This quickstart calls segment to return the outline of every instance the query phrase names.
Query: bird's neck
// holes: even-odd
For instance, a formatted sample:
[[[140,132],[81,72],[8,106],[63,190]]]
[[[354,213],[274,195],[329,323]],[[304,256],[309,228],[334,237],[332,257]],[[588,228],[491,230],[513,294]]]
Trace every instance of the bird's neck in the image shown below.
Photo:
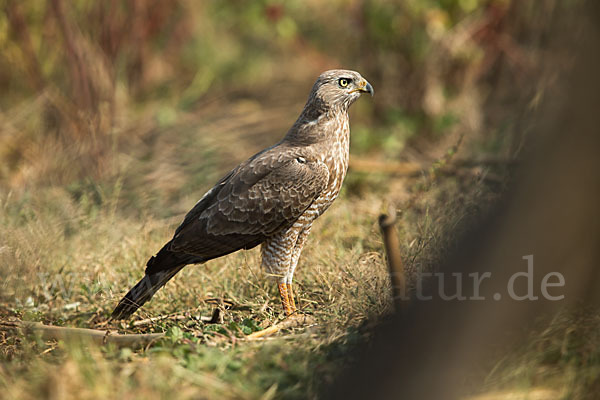
[[[347,108],[327,108],[321,107],[317,104],[307,103],[302,112],[292,127],[286,135],[285,140],[295,143],[307,145],[326,142],[333,143],[342,141],[347,143],[349,132],[349,118]]]

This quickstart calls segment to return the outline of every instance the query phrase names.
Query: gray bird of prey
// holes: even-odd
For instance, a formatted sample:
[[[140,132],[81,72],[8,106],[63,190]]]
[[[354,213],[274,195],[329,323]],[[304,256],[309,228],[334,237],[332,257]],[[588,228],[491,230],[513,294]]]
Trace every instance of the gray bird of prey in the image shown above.
[[[292,287],[292,279],[301,252],[314,221],[329,208],[338,195],[347,170],[349,157],[349,106],[364,93],[374,94],[373,87],[358,72],[347,70],[329,70],[319,76],[299,117],[280,142],[256,154],[233,169],[221,179],[204,195],[188,213],[170,241],[165,244],[160,251],[147,262],[144,276],[125,296],[118,304],[112,314],[113,319],[128,318],[186,265],[203,263],[242,249],[249,249],[261,245],[262,265],[269,274],[276,277],[285,315],[297,312]]]

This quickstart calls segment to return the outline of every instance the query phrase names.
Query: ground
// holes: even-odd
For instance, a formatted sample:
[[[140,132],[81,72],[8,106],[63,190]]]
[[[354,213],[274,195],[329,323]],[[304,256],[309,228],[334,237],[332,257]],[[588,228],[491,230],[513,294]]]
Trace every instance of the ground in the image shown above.
[[[236,2],[213,2],[205,6],[183,1],[115,8],[108,3],[82,1],[62,16],[57,1],[26,4],[10,0],[0,18],[0,340],[0,397],[12,399],[161,398],[228,399],[319,398],[342,370],[356,361],[356,350],[368,343],[376,327],[393,310],[391,288],[377,216],[395,205],[402,258],[409,276],[434,268],[454,246],[464,226],[481,219],[504,193],[540,103],[553,96],[551,89],[571,63],[572,39],[565,48],[548,47],[559,16],[576,7],[569,2],[539,2],[539,6],[507,1],[402,1],[330,2],[253,3],[247,10]],[[266,339],[249,341],[247,336],[282,319],[275,285],[260,268],[258,250],[242,252],[183,270],[127,323],[107,322],[111,311],[128,289],[141,278],[146,261],[167,241],[188,210],[227,171],[257,151],[278,141],[297,117],[316,76],[325,69],[342,66],[359,70],[376,87],[374,99],[360,99],[351,109],[351,166],[339,199],[314,225],[294,278],[300,308],[316,320],[312,326],[288,329]],[[477,399],[585,399],[600,374],[598,312],[582,309],[563,313],[530,334],[529,339],[502,350],[468,384]],[[68,342],[46,342],[5,328],[7,321],[36,321],[59,326],[110,329],[123,333],[167,332],[165,338],[142,350]]]
[[[346,188],[336,203],[316,224],[301,259],[295,281],[300,307],[317,320],[313,326],[288,330],[261,341],[245,341],[244,337],[282,319],[274,283],[260,270],[258,250],[241,252],[198,266],[187,267],[128,322],[106,324],[107,318],[119,298],[140,278],[145,261],[167,240],[185,212],[217,176],[276,136],[292,116],[282,107],[267,138],[256,141],[250,128],[262,117],[262,108],[248,100],[231,104],[232,116],[226,111],[212,115],[214,124],[194,125],[207,114],[201,112],[167,128],[153,128],[139,134],[120,156],[131,157],[119,174],[101,182],[87,181],[72,187],[38,186],[30,193],[6,194],[3,199],[2,262],[13,267],[2,271],[2,321],[21,319],[58,325],[118,330],[122,333],[167,332],[167,337],[144,351],[43,342],[5,331],[1,335],[0,383],[10,398],[167,397],[176,389],[177,398],[313,398],[337,376],[342,366],[351,365],[356,347],[368,341],[372,327],[392,309],[389,278],[377,218],[392,202],[401,211],[398,226],[406,268],[410,271],[429,269],[454,244],[446,233],[460,229],[461,221],[479,218],[503,191],[503,184],[476,169],[465,169],[461,175],[443,170],[456,153],[469,158],[468,143],[457,139],[452,146],[430,150],[443,155],[414,176],[351,167]],[[539,381],[539,364],[525,355],[507,366],[521,365],[529,372],[511,377],[492,369],[489,376],[490,387],[530,386]],[[545,380],[562,388],[560,379],[543,366]],[[222,313],[215,323],[202,322],[202,317],[210,317],[217,307]],[[247,143],[234,153],[230,144],[238,139]],[[204,132],[221,126],[218,140]],[[220,117],[230,123],[223,128],[218,122]],[[507,173],[504,165],[493,173]],[[155,192],[165,193],[162,198],[153,198]],[[257,136],[262,126],[256,125]]]
[[[68,326],[117,329],[121,332],[168,332],[168,339],[143,352],[102,348],[85,349],[31,341],[10,333],[3,333],[1,378],[13,397],[64,395],[89,397],[103,393],[135,397],[164,394],[179,386],[187,388],[177,394],[184,398],[200,395],[212,398],[304,397],[307,392],[314,394],[335,377],[339,368],[351,361],[353,348],[369,337],[369,326],[391,311],[391,292],[377,218],[390,201],[403,200],[403,204],[415,203],[401,215],[399,227],[410,267],[429,261],[428,248],[439,245],[435,226],[446,218],[428,209],[459,185],[455,176],[439,182],[429,176],[410,178],[350,170],[347,188],[332,208],[318,220],[302,256],[295,281],[300,306],[317,320],[315,326],[283,332],[275,337],[256,342],[243,342],[244,335],[273,324],[282,318],[275,286],[260,268],[258,249],[241,252],[202,265],[187,267],[128,322],[106,324],[107,317],[119,298],[140,278],[146,260],[168,239],[185,212],[211,183],[232,166],[270,142],[274,142],[295,117],[288,110],[300,109],[301,102],[272,110],[266,133],[261,121],[269,104],[258,104],[248,99],[215,110],[205,109],[167,128],[155,128],[139,133],[140,138],[128,138],[134,145],[125,144],[120,157],[131,157],[117,176],[97,182],[89,180],[70,187],[42,186],[16,199],[9,194],[3,198],[3,262],[14,267],[3,271],[2,316]],[[223,310],[222,323],[206,324],[199,317],[209,317],[218,306]],[[171,317],[135,326],[134,322],[158,316]],[[467,181],[475,187],[486,186],[475,175]],[[153,379],[158,368],[163,379]]]

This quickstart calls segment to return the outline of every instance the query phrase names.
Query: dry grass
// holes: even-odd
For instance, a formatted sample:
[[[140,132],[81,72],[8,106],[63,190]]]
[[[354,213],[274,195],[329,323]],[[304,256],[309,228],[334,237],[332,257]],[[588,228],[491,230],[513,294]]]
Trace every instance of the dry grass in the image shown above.
[[[42,342],[3,332],[1,338],[0,384],[7,398],[158,398],[173,396],[173,388],[178,388],[176,398],[301,398],[318,396],[322,387],[332,381],[341,367],[352,362],[353,348],[369,339],[371,325],[391,310],[390,286],[376,217],[388,201],[399,201],[403,210],[399,227],[406,266],[412,272],[430,269],[454,244],[453,239],[466,221],[480,217],[497,196],[499,188],[478,177],[434,176],[388,181],[388,185],[364,192],[360,187],[372,184],[350,173],[350,182],[362,182],[347,188],[333,207],[318,221],[302,256],[295,280],[301,307],[316,319],[316,326],[285,331],[272,338],[256,342],[242,341],[245,335],[276,322],[281,316],[273,282],[260,270],[257,250],[237,253],[201,266],[188,267],[139,311],[132,321],[169,314],[181,316],[138,326],[131,324],[111,325],[122,332],[167,332],[167,338],[145,351]],[[1,318],[16,318],[70,326],[105,328],[106,319],[119,298],[141,276],[143,263],[169,236],[181,217],[180,210],[190,205],[194,197],[186,195],[163,210],[161,201],[145,198],[138,187],[129,188],[122,182],[139,182],[140,178],[121,173],[115,177],[74,188],[55,186],[39,187],[31,191],[3,193],[0,235]],[[570,321],[560,320],[553,331],[534,336],[532,343],[542,340],[550,351],[535,347],[497,365],[485,386],[491,388],[519,388],[529,393],[541,384],[562,391],[574,376],[582,376],[581,366],[563,377],[560,365],[571,365],[561,356],[549,369],[542,355],[555,351],[560,329],[570,326]],[[223,298],[236,306],[223,312],[223,324],[205,324],[198,317],[211,315],[216,305],[202,300],[208,298]],[[583,367],[584,376],[593,376],[597,363],[593,360]],[[175,142],[160,155],[169,161],[168,154],[181,145]],[[142,162],[131,173],[151,169]],[[192,174],[184,169],[177,173],[193,181]],[[136,210],[132,204],[148,204],[148,210]]]
[[[467,167],[453,173],[440,173],[464,133],[458,156],[465,159],[487,154],[501,158],[514,155],[522,134],[509,112],[530,102],[534,83],[515,91],[513,69],[499,74],[499,86],[520,100],[512,109],[497,98],[495,106],[503,111],[490,114],[484,99],[489,88],[480,81],[499,57],[492,42],[468,45],[482,48],[482,57],[465,66],[455,93],[446,100],[441,72],[457,68],[450,41],[435,42],[424,65],[395,62],[410,53],[402,43],[388,53],[370,45],[368,35],[353,60],[393,54],[373,63],[373,75],[390,86],[376,95],[374,105],[359,102],[353,109],[353,155],[430,164],[440,160],[422,175],[399,179],[380,172],[350,172],[339,200],[316,222],[294,278],[301,308],[316,319],[316,326],[286,330],[264,341],[244,341],[245,336],[281,318],[274,284],[259,267],[258,251],[241,252],[184,270],[135,315],[131,323],[107,326],[125,332],[167,332],[166,338],[145,351],[96,347],[78,343],[49,343],[8,332],[0,332],[0,397],[17,399],[154,398],[316,398],[342,369],[353,362],[355,348],[369,339],[372,326],[391,310],[390,286],[376,217],[393,201],[402,210],[398,226],[405,265],[411,274],[431,269],[454,246],[462,226],[481,217],[502,192],[507,176],[506,165]],[[295,71],[268,83],[278,89],[268,94],[255,83],[250,94],[222,88],[220,97],[210,97],[195,77],[185,106],[147,101],[137,104],[115,83],[109,117],[90,122],[79,116],[51,87],[0,114],[0,278],[0,318],[104,329],[111,310],[126,290],[140,278],[146,260],[168,239],[186,211],[219,176],[257,150],[276,141],[291,124],[306,97],[308,75],[331,62],[300,40],[297,45],[283,46],[305,58],[280,57],[269,61],[271,70]],[[529,348],[491,367],[486,388],[510,392],[509,388],[567,387],[573,375],[561,376],[560,367],[572,359],[559,355],[550,374],[538,356],[554,353],[570,320],[561,318],[551,330],[533,337],[545,346]],[[211,315],[217,305],[206,298],[227,300],[235,307],[223,310],[223,323],[204,324],[199,317]],[[578,376],[597,376],[597,358],[569,371]],[[273,77],[264,69],[241,62],[231,74],[248,69],[250,75]],[[445,105],[441,110],[421,109],[424,98],[436,99]],[[149,84],[153,69],[148,67],[132,90]],[[170,61],[169,53],[156,52],[146,64]],[[132,322],[162,315],[178,316],[136,326]],[[76,134],[102,131],[103,137],[77,141]],[[539,70],[526,64],[528,73],[516,74],[522,83]],[[394,14],[384,7],[372,16],[388,20]],[[440,67],[440,75],[429,79],[420,72]],[[449,29],[443,37],[462,38],[461,29]],[[335,6],[319,17],[325,21],[338,14]],[[329,37],[344,52],[338,33]],[[218,85],[233,78],[225,74],[217,80]],[[183,24],[184,31],[203,23]],[[414,19],[420,36],[421,17]],[[438,62],[442,53],[452,62]],[[166,68],[174,76],[182,69]],[[401,83],[400,91],[388,82]],[[220,55],[222,40],[215,44]],[[64,65],[53,60],[59,71]],[[108,110],[96,110],[101,117]]]
[[[408,266],[414,270],[429,268],[451,243],[443,232],[473,210],[463,204],[476,204],[479,191],[492,192],[481,179],[423,177],[391,180],[350,172],[349,185],[335,205],[317,223],[302,256],[295,280],[300,306],[317,320],[315,327],[288,330],[271,339],[253,343],[239,340],[249,333],[276,322],[281,317],[274,284],[259,267],[259,251],[240,252],[199,266],[187,267],[134,316],[133,321],[169,314],[178,315],[185,319],[169,318],[140,326],[113,323],[112,328],[127,332],[166,331],[168,338],[144,352],[32,341],[6,332],[2,335],[0,381],[9,398],[165,397],[177,386],[179,398],[299,398],[314,395],[336,376],[336,370],[352,361],[352,348],[369,338],[369,326],[391,310],[391,294],[376,217],[389,200],[412,205],[402,213],[400,228]],[[96,179],[85,178],[68,185],[59,184],[69,168],[47,171],[38,163],[31,164],[40,176],[57,177],[56,183],[41,182],[2,192],[1,205],[0,297],[2,318],[17,318],[59,325],[104,328],[110,312],[122,294],[140,278],[145,261],[169,238],[183,213],[220,174],[269,140],[273,142],[291,118],[288,110],[296,105],[274,108],[265,139],[264,127],[255,123],[263,117],[262,111],[249,101],[228,104],[230,112],[217,112],[220,106],[180,118],[176,126],[143,126],[124,137],[113,155],[114,171]],[[223,312],[223,324],[205,324],[197,317],[211,315],[216,304],[202,301],[207,298],[223,298],[236,306]],[[471,189],[457,201],[447,202],[464,184]],[[235,140],[242,140],[244,152],[229,152]],[[61,159],[59,147],[52,158]],[[246,137],[236,136],[241,130],[248,133]],[[446,212],[441,212],[440,203],[446,203]],[[200,119],[208,122],[197,128]]]
[[[297,282],[300,305],[315,316],[319,325],[307,331],[290,332],[282,337],[259,344],[239,343],[226,337],[244,335],[240,328],[271,324],[279,318],[280,309],[272,282],[260,271],[257,251],[236,254],[185,270],[137,314],[136,319],[191,310],[188,321],[164,321],[135,330],[150,331],[180,327],[183,336],[171,335],[173,341],[145,353],[124,355],[115,351],[101,351],[76,347],[58,348],[53,344],[39,343],[31,347],[20,338],[8,336],[2,347],[6,363],[1,373],[5,383],[11,382],[10,398],[23,398],[54,394],[59,398],[87,398],[103,394],[109,397],[144,397],[148,394],[165,395],[174,387],[192,386],[178,394],[183,398],[202,396],[213,398],[254,398],[273,385],[272,393],[301,395],[313,379],[311,371],[327,356],[327,346],[342,347],[366,319],[385,313],[389,300],[386,270],[379,253],[372,250],[380,246],[375,226],[367,222],[375,217],[373,198],[354,202],[344,201],[320,222],[301,262]],[[3,225],[2,236],[8,239],[2,253],[2,265],[14,266],[3,271],[3,315],[58,324],[93,327],[104,321],[120,296],[140,276],[145,258],[159,247],[170,231],[164,221],[121,218],[102,208],[97,215],[66,221],[60,215],[48,215],[48,208],[43,208],[45,214],[37,211],[26,224]],[[214,306],[198,301],[206,297],[217,297],[232,300],[241,310],[226,311],[224,326],[207,326],[195,321],[192,316],[210,314]],[[63,232],[69,223],[77,223],[76,232],[66,239]],[[160,382],[151,378],[157,368],[165,378]],[[348,218],[352,215],[363,215],[359,220]],[[63,198],[61,204],[70,204]]]
[[[8,398],[117,398],[165,397],[177,386],[179,398],[239,398],[302,397],[306,392],[315,393],[333,374],[350,347],[362,337],[361,324],[385,313],[389,306],[388,283],[375,223],[380,201],[376,195],[362,199],[343,199],[317,223],[312,239],[304,252],[296,279],[300,305],[317,319],[317,325],[307,330],[289,331],[279,337],[257,343],[239,343],[239,337],[277,321],[281,314],[273,283],[259,267],[258,251],[241,252],[200,266],[188,267],[135,316],[134,320],[173,313],[186,316],[185,321],[170,319],[138,327],[131,325],[112,325],[124,332],[168,331],[167,339],[146,352],[87,347],[75,344],[42,343],[2,331],[1,344],[0,384]],[[157,250],[170,235],[187,207],[230,165],[220,166],[214,161],[226,159],[232,164],[249,155],[254,150],[244,145],[244,153],[226,153],[235,138],[233,132],[250,131],[250,138],[243,139],[258,147],[261,141],[253,140],[251,126],[263,117],[260,111],[235,117],[238,109],[250,106],[231,104],[231,114],[214,115],[202,129],[190,128],[198,120],[182,118],[180,124],[168,128],[142,127],[124,140],[113,157],[118,167],[100,179],[84,179],[62,186],[63,179],[74,180],[65,165],[49,171],[42,160],[30,163],[31,173],[56,179],[52,182],[31,182],[28,186],[6,185],[1,197],[0,230],[0,317],[15,318],[80,327],[103,327],[109,314],[120,297],[141,276],[146,259]],[[223,324],[205,324],[193,317],[210,315],[216,305],[201,301],[207,297],[228,299],[237,306],[224,312]],[[269,121],[272,140],[289,117],[284,112],[280,122]],[[61,147],[50,158],[61,160]],[[218,135],[214,131],[220,120],[224,122]],[[193,118],[207,118],[203,113]],[[219,136],[221,147],[215,145]]]
[[[401,211],[398,227],[405,264],[410,274],[432,269],[454,245],[462,227],[481,217],[504,189],[501,183],[485,179],[488,172],[503,177],[507,166],[466,168],[464,174],[439,174],[440,168],[450,162],[458,139],[432,143],[429,152],[445,155],[420,177],[401,178],[379,173],[352,172],[338,202],[317,222],[302,257],[295,279],[300,306],[316,319],[316,325],[302,329],[288,329],[269,339],[251,342],[242,340],[247,334],[277,322],[281,316],[274,284],[259,267],[259,251],[240,252],[199,266],[187,267],[135,315],[131,323],[108,325],[122,332],[167,332],[166,338],[145,351],[88,346],[77,343],[48,343],[0,331],[0,384],[7,398],[160,398],[167,397],[188,398],[314,398],[352,361],[355,348],[369,339],[372,326],[391,310],[391,293],[377,219],[390,201],[398,204]],[[165,127],[150,125],[128,132],[113,153],[115,170],[97,179],[83,179],[69,185],[46,182],[9,190],[7,184],[0,199],[0,317],[82,327],[105,328],[110,311],[128,288],[138,280],[148,257],[161,247],[195,199],[225,170],[277,136],[290,117],[285,106],[273,113],[270,133],[255,124],[263,112],[247,101],[229,105],[234,115],[240,109],[239,119],[226,112],[207,111],[181,116],[181,122]],[[555,353],[562,331],[572,323],[560,318],[552,330],[534,335],[531,343],[546,343],[543,349],[533,346],[493,365],[484,387],[506,393],[552,390],[577,392],[576,377],[593,377],[598,366],[594,359],[562,376],[562,367],[572,362],[559,355],[550,369],[542,354]],[[225,299],[235,307],[223,309],[223,323],[210,324],[200,321],[219,305],[206,299]],[[461,157],[471,157],[472,138],[466,137],[460,147]],[[166,314],[172,317],[137,326],[133,322]],[[236,139],[244,142],[244,151],[230,151]],[[235,136],[238,131],[251,132],[247,138]],[[219,119],[228,121],[218,133]],[[202,118],[211,122],[196,128]],[[55,173],[60,177],[65,171],[59,168]]]

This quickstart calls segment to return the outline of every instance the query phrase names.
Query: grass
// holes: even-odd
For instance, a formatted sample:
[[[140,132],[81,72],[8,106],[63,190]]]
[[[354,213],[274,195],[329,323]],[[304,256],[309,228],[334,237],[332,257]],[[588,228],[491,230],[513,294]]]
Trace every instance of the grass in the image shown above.
[[[581,304],[577,309],[560,311],[552,320],[537,324],[537,328],[529,334],[527,340],[514,346],[510,352],[503,351],[488,372],[483,382],[482,389],[489,394],[481,396],[482,400],[486,398],[493,398],[489,393],[503,394],[508,398],[510,393],[516,394],[524,398],[530,393],[545,391],[545,398],[558,399],[593,399],[597,395],[600,370],[599,336],[600,322],[597,309]]]
[[[9,398],[166,397],[178,386],[177,398],[313,398],[335,378],[341,367],[351,364],[355,347],[368,340],[371,325],[391,311],[390,285],[377,220],[387,201],[407,201],[397,195],[397,188],[415,201],[402,215],[401,236],[409,267],[428,269],[450,243],[439,229],[473,211],[463,206],[474,202],[479,190],[494,196],[481,180],[431,177],[393,179],[351,171],[348,184],[333,207],[317,221],[299,264],[295,280],[299,305],[316,319],[315,327],[288,330],[273,338],[256,343],[239,340],[247,334],[277,322],[281,316],[274,282],[261,271],[258,250],[239,252],[203,265],[187,267],[136,314],[132,321],[169,314],[184,316],[183,320],[167,319],[151,324],[114,323],[108,327],[125,332],[167,332],[167,338],[144,352],[72,344],[45,343],[2,332],[0,382]],[[114,168],[94,178],[64,165],[48,170],[45,166],[54,159],[60,159],[60,153],[33,160],[29,173],[52,178],[50,182],[39,179],[28,185],[4,186],[0,200],[0,266],[0,311],[3,319],[17,318],[58,325],[104,328],[110,312],[122,295],[142,276],[144,263],[171,235],[186,210],[226,170],[266,144],[273,142],[293,119],[288,110],[302,105],[256,107],[248,99],[183,114],[167,127],[158,122],[119,134],[109,164]],[[198,317],[210,316],[216,306],[204,298],[226,299],[236,306],[224,312],[223,324],[203,324]],[[471,202],[464,202],[465,195],[448,202],[463,184],[469,187]],[[265,108],[273,110],[266,129],[259,124]],[[452,213],[441,212],[442,201]]]
[[[389,311],[390,301],[386,267],[375,220],[381,203],[376,194],[360,199],[346,195],[317,223],[300,263],[295,283],[300,305],[317,319],[316,327],[288,331],[278,337],[258,343],[239,342],[246,334],[276,322],[281,316],[273,281],[259,268],[259,251],[240,252],[203,265],[186,268],[134,316],[133,320],[174,313],[188,317],[183,321],[169,319],[140,327],[115,323],[110,327],[125,332],[167,331],[167,339],[144,352],[106,348],[97,348],[71,343],[46,343],[2,332],[1,341],[0,385],[8,398],[166,397],[178,386],[177,398],[299,398],[316,394],[321,386],[332,380],[340,366],[348,363],[352,348],[369,334],[362,325]],[[229,146],[217,147],[213,136],[200,129],[190,129],[190,122],[183,122],[171,127],[150,129],[137,134],[143,139],[129,138],[116,150],[116,171],[99,178],[84,178],[62,186],[61,170],[46,171],[58,184],[37,182],[31,186],[2,191],[0,220],[0,314],[3,319],[15,318],[76,327],[102,327],[119,298],[142,276],[144,262],[169,238],[185,211],[229,165],[222,166],[216,161],[226,159]],[[223,324],[202,324],[194,317],[211,315],[215,305],[202,301],[207,298],[221,298],[234,302],[235,308],[225,311]],[[238,131],[260,116],[240,117],[218,135],[223,142],[233,140],[231,131]],[[255,151],[247,147],[231,156],[233,164]],[[273,131],[279,130],[277,121],[270,123]],[[33,165],[43,169],[43,159]]]
[[[341,2],[324,7],[316,3],[303,11],[294,29],[288,14],[267,25],[260,7],[246,16],[234,5],[214,3],[204,16],[201,7],[188,14],[188,4],[175,9],[185,23],[164,23],[166,39],[147,37],[136,52],[146,69],[130,73],[139,78],[128,82],[123,75],[139,58],[126,58],[140,43],[126,45],[114,54],[115,77],[110,118],[98,118],[96,130],[90,129],[68,84],[71,80],[63,58],[38,54],[41,78],[49,83],[49,89],[27,88],[25,59],[5,70],[2,81],[13,92],[0,99],[0,320],[21,319],[59,325],[118,330],[122,332],[166,332],[166,338],[147,349],[139,351],[74,343],[53,343],[0,330],[0,397],[19,399],[152,398],[229,399],[316,398],[354,358],[355,350],[369,340],[374,325],[391,311],[390,284],[376,217],[393,201],[401,209],[399,229],[405,265],[410,274],[431,269],[453,247],[463,225],[479,218],[502,193],[507,176],[505,167],[466,168],[465,174],[443,174],[441,168],[463,134],[459,157],[508,156],[521,133],[512,113],[528,102],[526,89],[514,84],[514,70],[507,68],[510,84],[494,83],[493,68],[480,65],[479,57],[464,61],[437,47],[431,29],[441,17],[446,39],[461,34],[452,27],[467,15],[487,19],[485,1],[474,15],[464,8],[468,2],[433,2],[431,11],[412,2],[394,4],[369,0],[363,14]],[[258,150],[275,142],[289,128],[301,107],[310,81],[323,65],[351,63],[381,83],[372,102],[359,101],[352,109],[352,156],[430,163],[440,159],[420,176],[408,178],[350,170],[339,200],[315,223],[294,279],[300,306],[317,320],[315,326],[287,330],[259,343],[243,340],[249,334],[281,319],[274,282],[260,269],[258,250],[242,252],[183,270],[127,323],[105,323],[120,297],[141,277],[146,260],[168,240],[185,213],[223,173]],[[488,392],[544,388],[558,392],[557,398],[582,398],[598,374],[598,323],[593,310],[576,317],[566,312],[533,334],[527,343],[505,350],[485,371],[486,380],[473,384]],[[49,18],[34,25],[33,37],[46,31],[41,48],[60,49]],[[206,299],[224,299],[235,306],[223,310],[223,323],[204,324],[199,317],[211,315],[217,304]],[[425,93],[441,93],[441,110],[423,110]],[[93,10],[76,20],[81,27],[103,26]],[[9,35],[0,41],[9,56],[25,47]],[[493,59],[495,44],[470,43]],[[164,315],[179,316],[137,326],[132,322]],[[491,85],[511,93],[486,99]],[[345,25],[346,21],[362,21],[359,35]],[[131,29],[128,17],[114,22],[126,32]],[[428,70],[441,71],[438,78],[428,80]],[[26,16],[45,14],[25,7]],[[519,99],[509,108],[502,97]],[[536,76],[527,86],[535,87],[542,79]],[[225,15],[223,19],[209,18],[216,11]],[[84,138],[89,131],[108,134]],[[172,8],[167,5],[162,12],[168,17]],[[539,64],[556,64],[539,57]],[[288,37],[297,28],[298,40]],[[89,73],[93,81],[103,74]]]
[[[160,323],[143,327],[142,331],[169,331],[169,338],[162,344],[140,354],[107,349],[102,350],[44,343],[29,344],[25,339],[8,336],[3,346],[2,386],[11,381],[10,398],[25,398],[43,393],[44,397],[66,390],[66,395],[81,398],[99,396],[110,387],[109,397],[143,397],[150,392],[161,397],[177,386],[191,386],[179,394],[181,398],[207,397],[212,398],[257,398],[265,394],[302,398],[306,390],[316,390],[317,383],[329,380],[349,347],[361,337],[360,326],[368,319],[384,313],[389,306],[387,274],[380,253],[372,250],[380,247],[375,227],[368,223],[369,215],[353,220],[349,219],[351,202],[346,201],[326,215],[316,228],[314,237],[305,252],[296,282],[301,305],[316,317],[318,324],[315,329],[302,330],[259,344],[240,343],[232,339],[277,321],[280,311],[273,283],[260,271],[258,251],[235,254],[205,265],[187,268],[137,314],[139,318],[191,310],[189,321]],[[10,224],[3,224],[3,237],[7,239],[1,265],[12,265],[11,270],[3,270],[3,315],[61,325],[93,327],[104,321],[119,298],[141,275],[144,261],[170,234],[173,225],[161,220],[124,218],[104,207],[82,217],[84,207],[59,196],[61,206],[78,211],[67,220],[63,208],[21,208],[29,217],[13,216]],[[241,309],[226,312],[224,325],[204,325],[194,321],[193,315],[210,315],[214,306],[199,301],[207,296],[232,300]],[[148,385],[155,367],[168,379]],[[131,326],[121,326],[122,331],[135,331]],[[367,198],[359,207],[369,207]],[[119,383],[107,385],[112,380]]]
[[[281,319],[274,282],[261,271],[258,250],[239,252],[181,272],[128,322],[105,324],[118,299],[141,277],[145,261],[168,239],[188,208],[214,180],[230,167],[276,136],[257,140],[236,136],[240,128],[249,133],[259,117],[241,113],[234,119],[225,112],[211,115],[212,123],[192,129],[206,114],[184,116],[168,127],[151,126],[120,140],[114,155],[115,170],[97,178],[85,177],[63,186],[60,169],[51,171],[57,183],[38,181],[32,185],[3,190],[0,200],[0,318],[10,320],[15,318],[59,325],[120,330],[124,332],[167,332],[165,339],[142,351],[90,346],[79,343],[54,343],[0,331],[0,385],[6,398],[195,398],[224,399],[317,398],[352,361],[358,347],[368,342],[373,325],[391,311],[390,285],[376,218],[391,200],[401,206],[399,230],[406,269],[411,273],[430,270],[454,245],[462,226],[481,217],[502,192],[502,185],[484,180],[480,174],[444,175],[436,169],[446,164],[457,148],[453,145],[433,151],[445,155],[422,177],[404,178],[350,171],[347,184],[333,207],[317,221],[302,255],[295,280],[300,306],[317,320],[315,326],[288,330],[261,342],[244,341],[244,337]],[[485,391],[519,390],[527,393],[542,387],[565,396],[555,398],[581,398],[598,372],[598,361],[593,313],[588,312],[574,323],[570,314],[560,315],[551,325],[533,334],[529,343],[501,355],[481,387]],[[213,324],[200,323],[200,316],[210,316],[217,305],[213,299],[224,299],[235,306],[223,310],[223,323]],[[289,117],[283,106],[271,122],[275,132]],[[137,326],[132,322],[164,315],[179,316]],[[220,118],[229,118],[228,123],[215,141],[214,130]],[[232,151],[229,142],[244,141],[244,151]],[[467,137],[461,147],[467,158],[472,144]]]

